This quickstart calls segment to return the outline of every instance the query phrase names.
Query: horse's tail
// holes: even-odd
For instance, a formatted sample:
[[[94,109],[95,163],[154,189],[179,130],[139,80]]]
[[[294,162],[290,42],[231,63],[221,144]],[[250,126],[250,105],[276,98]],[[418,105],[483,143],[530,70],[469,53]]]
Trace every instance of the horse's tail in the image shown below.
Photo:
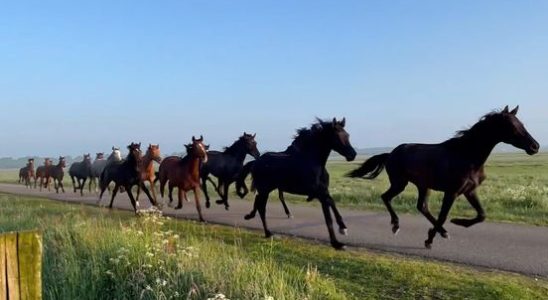
[[[245,183],[245,179],[249,174],[256,161],[251,161],[246,164],[245,164],[237,178],[236,183],[236,189],[237,193],[240,198],[244,198],[247,194],[249,191]],[[251,189],[254,190],[254,187],[252,183]]]
[[[360,167],[346,174],[346,176],[354,178],[359,177],[363,177],[367,179],[373,179],[377,177],[384,169],[386,162],[390,156],[390,152],[374,156],[365,161]]]

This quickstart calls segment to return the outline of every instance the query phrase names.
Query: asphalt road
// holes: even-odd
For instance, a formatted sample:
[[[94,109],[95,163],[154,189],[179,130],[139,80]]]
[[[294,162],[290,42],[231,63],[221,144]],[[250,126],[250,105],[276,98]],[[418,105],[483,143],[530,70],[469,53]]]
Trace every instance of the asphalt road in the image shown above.
[[[548,277],[548,227],[485,222],[469,228],[461,228],[448,222],[445,227],[450,234],[450,239],[442,239],[438,234],[431,250],[425,249],[423,243],[427,236],[427,231],[431,226],[424,217],[400,214],[400,232],[395,237],[392,233],[388,213],[341,209],[341,213],[348,228],[348,236],[339,236],[339,240],[350,246],[453,262],[468,265],[520,273],[532,276]],[[289,204],[294,218],[289,219],[285,216],[280,201],[275,198],[273,193],[268,204],[267,217],[270,229],[275,233],[295,236],[328,242],[328,236],[321,208],[312,206]],[[213,200],[211,209],[206,209],[202,203],[204,217],[208,222],[246,228],[259,229],[262,235],[262,227],[259,216],[252,220],[247,221],[242,217],[251,210],[252,202],[236,199],[230,199],[230,210],[226,211],[223,206],[217,205]],[[45,197],[54,200],[91,204],[95,205],[97,198],[96,194],[80,196],[68,190],[66,194],[58,194],[27,189],[23,186],[14,184],[0,184],[0,192]],[[193,201],[185,202],[182,210],[174,210],[165,206],[164,214],[186,219],[197,219],[197,213]],[[126,193],[117,195],[113,206],[123,209],[132,209]],[[150,205],[145,195],[141,196],[141,208],[146,208]],[[101,204],[107,205],[110,198],[106,193]]]

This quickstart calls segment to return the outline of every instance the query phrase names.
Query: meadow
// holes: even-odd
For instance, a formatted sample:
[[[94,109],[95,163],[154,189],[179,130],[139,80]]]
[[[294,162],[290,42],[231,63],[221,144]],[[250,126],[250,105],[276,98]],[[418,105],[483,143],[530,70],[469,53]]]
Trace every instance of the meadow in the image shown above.
[[[548,225],[548,153],[540,153],[534,156],[518,153],[492,154],[486,165],[487,179],[479,189],[478,194],[487,215],[487,221],[523,223],[537,225]],[[330,189],[333,196],[339,206],[366,210],[387,211],[379,196],[388,188],[388,181],[385,171],[375,180],[352,179],[344,177],[347,172],[358,167],[367,157],[359,157],[353,162],[349,163],[335,159],[329,161],[327,167],[330,173]],[[417,190],[411,183],[404,192],[393,200],[393,205],[397,213],[404,213],[419,214],[416,208]],[[474,216],[475,212],[464,198],[460,197],[455,203],[450,213],[450,217],[463,216]],[[17,179],[18,170],[1,170],[0,175],[0,182],[7,183],[14,183]],[[431,210],[435,215],[438,211],[440,206],[442,194],[433,192],[429,201]],[[286,195],[287,201],[304,205],[319,205],[315,202],[307,203],[303,197]],[[64,181],[67,192],[72,192],[70,178],[65,176]],[[276,201],[277,194],[272,192],[270,201]],[[246,198],[251,201],[254,197],[250,194]],[[237,197],[232,186],[232,197]],[[210,187],[210,194],[214,190]]]
[[[319,244],[292,238],[263,239],[261,233],[234,228],[171,219],[155,215],[149,215],[137,218],[132,213],[77,204],[68,204],[36,198],[0,194],[0,232],[38,228],[44,235],[43,291],[45,299],[286,299],[538,299],[548,295],[548,282],[544,279],[536,279],[513,274],[476,269],[445,263],[439,263],[413,258],[359,251],[338,252]]]

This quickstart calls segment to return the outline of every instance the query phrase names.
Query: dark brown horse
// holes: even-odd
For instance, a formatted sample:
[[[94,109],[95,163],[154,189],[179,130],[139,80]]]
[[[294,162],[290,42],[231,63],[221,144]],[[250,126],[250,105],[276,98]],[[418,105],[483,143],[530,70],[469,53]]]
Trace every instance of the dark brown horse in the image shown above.
[[[516,116],[518,107],[510,111],[507,106],[500,112],[489,113],[469,129],[458,132],[456,136],[440,144],[401,144],[391,152],[374,156],[369,159],[359,168],[349,173],[349,177],[364,177],[368,179],[376,178],[385,167],[391,184],[390,188],[381,196],[390,214],[393,234],[399,231],[399,220],[391,205],[391,200],[405,189],[409,181],[418,187],[418,196],[417,209],[435,226],[428,231],[428,238],[425,242],[425,247],[430,248],[437,232],[446,239],[449,235],[443,226],[456,197],[463,194],[477,213],[477,217],[470,219],[452,219],[451,222],[457,225],[468,227],[485,220],[485,214],[475,190],[485,180],[484,164],[495,146],[501,142],[509,144],[525,151],[530,155],[536,154],[539,150],[539,145]],[[428,208],[428,197],[430,190],[434,190],[444,192],[441,210],[437,219],[433,217]]]
[[[36,171],[34,179],[34,188],[36,188],[38,179],[40,179],[40,192],[42,189],[42,187],[46,187],[49,191],[49,167],[50,167],[52,163],[51,159],[45,157],[44,161],[44,165],[40,166],[36,169]]]
[[[30,158],[27,163],[25,167],[21,168],[19,174],[19,183],[24,183],[26,187],[30,188],[31,186],[31,179],[34,178],[35,174],[34,163],[34,159]]]
[[[182,200],[186,198],[186,192],[192,190],[194,194],[196,206],[199,216],[200,221],[204,221],[201,211],[199,198],[200,188],[200,166],[202,162],[206,163],[208,159],[207,152],[207,147],[203,143],[203,136],[196,140],[193,135],[191,144],[186,145],[187,151],[187,155],[183,158],[176,156],[171,156],[164,159],[160,165],[159,171],[160,191],[163,199],[166,182],[168,183],[170,203],[173,201],[172,192],[176,186],[178,189],[178,204],[175,209],[182,209]]]
[[[142,162],[140,168],[140,184],[137,191],[137,195],[136,200],[139,201],[140,190],[143,189],[143,190],[153,205],[157,206],[157,198],[155,188],[155,173],[154,166],[153,162],[161,163],[161,154],[159,145],[155,145],[149,144],[149,145],[145,154],[142,158]],[[145,185],[146,180],[150,183],[150,190],[152,193],[152,197],[148,189]]]
[[[46,175],[46,183],[47,185],[49,181],[49,177],[51,177],[57,194],[58,193],[60,188],[64,194],[65,192],[63,183],[64,173],[64,169],[66,166],[65,157],[61,156],[60,155],[57,165],[51,165],[47,168]]]
[[[82,197],[83,195],[83,190],[85,186],[86,180],[89,178],[91,181],[92,173],[92,165],[91,156],[88,152],[88,154],[84,154],[82,162],[75,162],[70,166],[69,171],[69,175],[71,178],[73,185],[73,189],[75,193],[79,190]],[[89,186],[90,191],[91,193],[91,186]]]
[[[338,241],[334,232],[331,211],[333,212],[341,234],[347,234],[347,228],[329,192],[329,175],[325,166],[332,149],[345,157],[347,161],[351,161],[355,158],[356,153],[349,140],[349,135],[345,130],[345,119],[341,120],[324,121],[319,120],[309,128],[303,128],[297,131],[297,135],[291,145],[286,151],[277,153],[273,152],[265,153],[257,159],[246,164],[236,182],[237,191],[240,196],[245,195],[245,179],[250,172],[253,178],[252,187],[257,193],[252,211],[244,217],[248,220],[254,218],[258,210],[261,219],[266,237],[273,235],[268,228],[266,221],[266,206],[269,194],[277,188],[280,193],[284,192],[306,196],[310,199],[318,199],[321,204],[331,243],[335,249],[344,249],[344,244]]]
[[[139,205],[138,204],[133,196],[131,189],[134,185],[140,185],[140,172],[139,168],[142,160],[141,152],[140,148],[141,144],[132,143],[127,147],[129,152],[125,160],[110,163],[106,166],[101,175],[99,183],[101,191],[99,196],[98,203],[100,202],[102,197],[110,182],[114,181],[115,185],[114,189],[112,192],[109,208],[112,208],[114,199],[120,187],[123,187],[127,193],[136,214]]]

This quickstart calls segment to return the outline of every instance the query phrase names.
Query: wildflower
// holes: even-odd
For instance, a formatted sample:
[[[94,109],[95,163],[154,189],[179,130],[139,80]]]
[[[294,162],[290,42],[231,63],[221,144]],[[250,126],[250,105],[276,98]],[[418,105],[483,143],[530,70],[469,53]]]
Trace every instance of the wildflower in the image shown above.
[[[152,287],[149,285],[148,284],[145,288],[146,290],[151,291],[152,291]]]

